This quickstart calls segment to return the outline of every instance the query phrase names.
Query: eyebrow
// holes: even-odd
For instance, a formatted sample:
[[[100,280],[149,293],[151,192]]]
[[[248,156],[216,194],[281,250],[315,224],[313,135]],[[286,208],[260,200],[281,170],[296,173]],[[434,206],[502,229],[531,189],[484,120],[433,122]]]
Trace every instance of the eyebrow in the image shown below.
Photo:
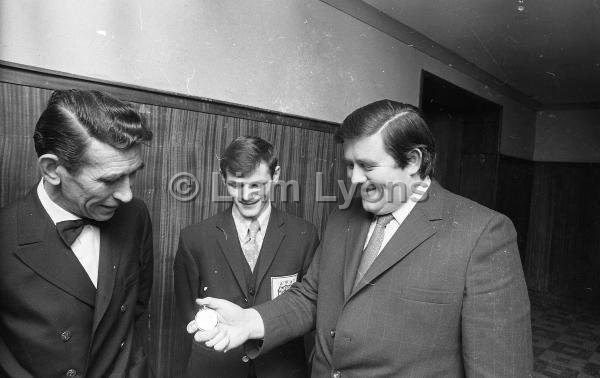
[[[344,162],[347,164],[355,164],[364,165],[375,166],[379,165],[379,163],[373,160],[367,159],[359,159],[355,161],[350,160],[348,159],[344,159]]]
[[[102,180],[111,181],[116,180],[123,176],[130,175],[144,169],[145,167],[145,163],[141,162],[138,166],[128,172],[127,172],[120,174],[110,174],[105,176],[101,176],[100,179]]]
[[[255,184],[264,184],[269,182],[271,180],[261,180],[248,182],[244,182],[235,180],[235,178],[231,178],[233,179],[228,179],[227,178],[226,183],[242,184],[246,184],[250,185]]]

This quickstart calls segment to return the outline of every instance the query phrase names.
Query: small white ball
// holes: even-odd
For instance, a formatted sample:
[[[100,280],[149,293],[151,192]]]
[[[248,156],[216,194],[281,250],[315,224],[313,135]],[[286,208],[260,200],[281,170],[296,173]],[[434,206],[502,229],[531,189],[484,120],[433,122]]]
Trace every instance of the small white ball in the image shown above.
[[[195,317],[195,321],[198,328],[205,331],[213,329],[217,325],[218,321],[218,316],[217,312],[209,308],[204,307],[200,309],[197,313]]]

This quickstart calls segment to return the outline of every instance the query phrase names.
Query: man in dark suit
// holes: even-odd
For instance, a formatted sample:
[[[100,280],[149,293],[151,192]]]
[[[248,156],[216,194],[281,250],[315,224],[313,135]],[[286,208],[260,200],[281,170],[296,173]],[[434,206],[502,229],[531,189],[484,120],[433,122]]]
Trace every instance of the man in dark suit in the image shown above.
[[[54,92],[36,125],[34,139],[42,180],[27,196],[0,210],[0,376],[24,378],[29,377],[145,377],[149,374],[140,335],[134,331],[135,321],[143,319],[151,290],[153,269],[152,230],[148,211],[143,202],[132,197],[131,187],[136,172],[143,168],[140,143],[151,141],[152,136],[137,112],[126,104],[102,92],[73,90],[60,90]]]
[[[189,330],[196,333],[195,338],[210,347],[225,351],[249,339],[263,339],[261,343],[255,343],[252,357],[311,329],[316,324],[316,351],[312,366],[312,376],[320,377],[524,377],[532,375],[532,354],[529,301],[518,252],[514,227],[507,217],[467,199],[448,192],[430,178],[435,154],[434,139],[417,108],[384,99],[354,111],[345,119],[336,135],[344,144],[344,156],[350,181],[360,187],[360,203],[331,214],[319,250],[304,280],[274,301],[242,310],[226,301],[210,298],[197,301],[219,311],[221,323],[213,330],[199,331],[191,323]]]
[[[275,298],[288,289],[292,283],[302,279],[311,261],[318,242],[317,231],[312,224],[295,216],[283,212],[272,206],[270,200],[273,188],[279,179],[280,169],[271,144],[259,137],[239,137],[228,146],[220,158],[220,170],[229,194],[233,201],[233,206],[221,213],[183,230],[180,236],[179,246],[174,265],[175,294],[183,328],[191,320],[199,309],[195,302],[197,297],[214,296],[225,298],[242,307],[249,307]],[[291,338],[281,345],[251,361],[243,348],[235,348],[225,355],[187,339],[191,351],[186,351],[187,376],[192,377],[238,378],[255,377],[261,378],[304,377],[308,375],[303,341],[300,334],[295,338]]]

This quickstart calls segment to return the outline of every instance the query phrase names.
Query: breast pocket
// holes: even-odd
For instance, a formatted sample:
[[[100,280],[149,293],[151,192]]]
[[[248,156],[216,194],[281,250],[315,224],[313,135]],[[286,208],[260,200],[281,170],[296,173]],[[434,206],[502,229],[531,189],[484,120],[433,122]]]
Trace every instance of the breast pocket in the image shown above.
[[[449,304],[458,303],[462,297],[462,293],[456,292],[437,290],[409,287],[403,287],[396,293],[398,297],[412,301],[436,304]]]

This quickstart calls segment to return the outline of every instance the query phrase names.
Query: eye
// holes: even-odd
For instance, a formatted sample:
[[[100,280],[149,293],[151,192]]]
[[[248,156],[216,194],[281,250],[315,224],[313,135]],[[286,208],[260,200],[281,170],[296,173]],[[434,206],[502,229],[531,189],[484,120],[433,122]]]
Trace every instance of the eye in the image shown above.
[[[112,185],[119,181],[119,178],[112,179],[110,178],[101,178],[99,181],[107,185]]]
[[[373,165],[365,163],[361,163],[360,165],[361,169],[365,170],[366,171],[370,171],[374,169],[376,167]]]

